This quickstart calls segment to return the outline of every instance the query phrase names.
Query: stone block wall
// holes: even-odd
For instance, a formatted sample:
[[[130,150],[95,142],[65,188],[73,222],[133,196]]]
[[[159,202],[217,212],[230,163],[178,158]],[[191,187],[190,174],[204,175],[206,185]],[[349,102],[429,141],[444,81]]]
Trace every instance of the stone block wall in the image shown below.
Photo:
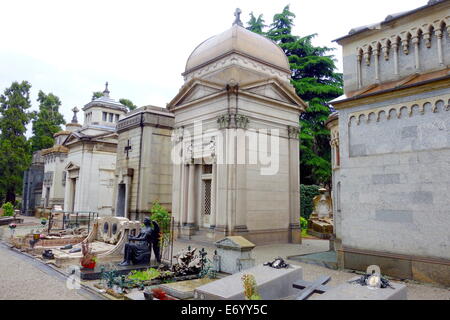
[[[341,183],[340,200],[342,213],[341,234],[343,247],[396,254],[426,257],[438,259],[450,259],[450,237],[448,231],[450,227],[450,199],[448,195],[450,190],[450,110],[449,106],[450,90],[445,89],[377,103],[363,105],[353,108],[340,110],[341,166],[337,183]]]

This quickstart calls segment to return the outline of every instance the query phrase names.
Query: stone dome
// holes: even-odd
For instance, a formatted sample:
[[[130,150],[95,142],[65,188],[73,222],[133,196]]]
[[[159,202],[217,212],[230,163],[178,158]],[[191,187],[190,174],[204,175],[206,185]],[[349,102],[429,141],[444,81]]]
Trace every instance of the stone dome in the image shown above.
[[[220,34],[212,37],[206,40],[196,47],[188,59],[186,65],[185,74],[197,68],[223,57],[228,54],[236,52],[286,72],[290,72],[290,68],[288,59],[283,50],[274,42],[262,36],[248,30],[235,23],[231,28]]]

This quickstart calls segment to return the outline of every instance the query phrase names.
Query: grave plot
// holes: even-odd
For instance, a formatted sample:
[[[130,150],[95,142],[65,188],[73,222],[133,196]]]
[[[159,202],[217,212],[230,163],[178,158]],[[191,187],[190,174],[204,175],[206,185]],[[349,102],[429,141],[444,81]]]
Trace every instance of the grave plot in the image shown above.
[[[255,280],[258,293],[263,300],[277,300],[293,296],[296,292],[292,285],[295,282],[302,279],[303,273],[301,267],[291,265],[286,268],[277,269],[269,266],[260,265],[251,268],[197,288],[194,293],[194,297],[199,300],[245,300],[245,295],[243,281],[243,275],[252,275]]]
[[[172,266],[164,264],[150,268],[147,266],[139,266],[139,265],[123,267],[110,265],[109,268],[103,268],[100,274],[100,280],[93,286],[103,292],[118,298],[137,300],[148,299],[163,300],[188,299],[192,297],[194,289],[209,282],[215,281],[215,273],[210,262],[206,257],[206,251],[203,249],[197,252],[197,248],[188,248],[175,255],[176,261]]]

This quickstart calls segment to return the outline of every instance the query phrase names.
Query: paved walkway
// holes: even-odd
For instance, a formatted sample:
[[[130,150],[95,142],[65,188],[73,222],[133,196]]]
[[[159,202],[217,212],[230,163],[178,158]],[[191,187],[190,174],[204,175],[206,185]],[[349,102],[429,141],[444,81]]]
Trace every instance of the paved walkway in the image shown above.
[[[258,246],[253,250],[252,254],[255,259],[256,264],[261,264],[279,257],[285,258],[292,256],[327,251],[329,247],[328,241],[322,240],[312,240],[304,239],[302,245],[288,244],[276,245]],[[333,286],[341,284],[359,275],[349,271],[337,270],[328,269],[320,266],[288,260],[289,263],[303,267],[303,274],[304,280],[312,281],[322,275],[330,275],[332,278],[328,285]],[[450,288],[443,288],[434,286],[427,284],[421,284],[410,281],[403,283],[407,286],[408,294],[408,300],[450,300]],[[214,251],[214,247],[203,243],[198,243],[182,240],[174,241],[174,254],[185,248],[189,245],[200,249],[203,248],[208,252],[208,257],[211,258]]]
[[[82,289],[80,290],[69,290],[66,286],[66,278],[49,267],[22,254],[18,253],[1,243],[0,244],[0,300],[79,300],[94,299],[97,297]]]

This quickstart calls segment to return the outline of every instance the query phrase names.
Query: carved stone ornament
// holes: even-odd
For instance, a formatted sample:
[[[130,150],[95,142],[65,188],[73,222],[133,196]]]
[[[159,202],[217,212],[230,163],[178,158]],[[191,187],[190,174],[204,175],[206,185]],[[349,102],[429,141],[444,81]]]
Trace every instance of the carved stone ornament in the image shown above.
[[[294,139],[299,139],[300,128],[295,126],[288,126],[288,132],[289,138]]]

